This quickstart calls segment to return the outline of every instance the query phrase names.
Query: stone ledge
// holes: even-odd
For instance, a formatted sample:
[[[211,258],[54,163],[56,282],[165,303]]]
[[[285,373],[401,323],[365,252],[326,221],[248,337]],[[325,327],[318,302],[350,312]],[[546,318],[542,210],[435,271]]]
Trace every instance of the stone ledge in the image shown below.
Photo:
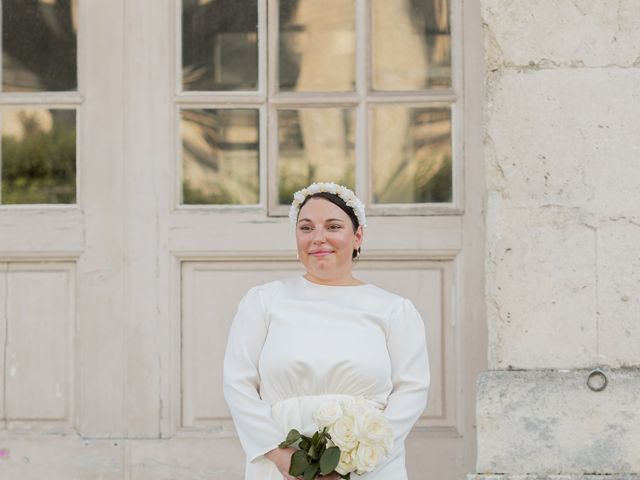
[[[502,479],[591,478],[628,478],[639,479],[640,463],[640,368],[604,369],[608,379],[608,386],[601,392],[591,391],[585,383],[590,370],[489,371],[480,375],[478,382],[477,406],[478,446],[477,470],[481,472],[500,472],[504,475],[516,475],[520,472],[533,472],[531,477],[498,477]]]
[[[488,475],[484,474],[471,474],[467,476],[467,480],[640,480],[640,474],[606,475],[525,475],[510,475],[492,474]]]

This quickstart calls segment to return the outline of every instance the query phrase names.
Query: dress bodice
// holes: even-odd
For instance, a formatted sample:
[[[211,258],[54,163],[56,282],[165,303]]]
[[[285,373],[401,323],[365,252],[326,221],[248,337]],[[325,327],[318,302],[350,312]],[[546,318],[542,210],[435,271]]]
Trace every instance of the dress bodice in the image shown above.
[[[337,394],[361,395],[384,405],[391,390],[391,364],[386,345],[389,323],[394,308],[398,308],[401,298],[388,298],[392,295],[372,285],[346,286],[330,286],[313,284],[302,277],[283,283],[279,294],[270,302],[267,323],[267,334],[259,360],[260,394],[263,399],[272,404],[290,397],[310,395]]]
[[[314,284],[300,276],[253,287],[241,300],[230,331],[224,363],[224,393],[241,442],[247,456],[245,480],[281,480],[281,474],[263,454],[278,446],[292,427],[309,434],[316,430],[311,414],[323,399],[361,395],[382,409],[394,432],[394,447],[392,453],[373,472],[360,476],[353,474],[352,478],[371,480],[407,480],[404,459],[404,440],[425,407],[429,373],[424,322],[409,300],[370,284],[347,286],[333,286]]]

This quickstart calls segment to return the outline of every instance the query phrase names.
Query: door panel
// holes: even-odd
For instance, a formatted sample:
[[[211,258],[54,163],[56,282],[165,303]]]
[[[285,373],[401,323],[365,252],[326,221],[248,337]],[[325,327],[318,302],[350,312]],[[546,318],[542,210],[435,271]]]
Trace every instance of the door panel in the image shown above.
[[[73,355],[75,314],[75,271],[73,263],[38,263],[12,262],[7,265],[4,281],[6,295],[4,308],[6,325],[5,357],[7,361],[6,368],[5,402],[4,416],[7,428],[31,431],[68,431],[72,425],[74,401],[73,394],[75,386],[73,382],[74,359]]]
[[[342,125],[342,146],[355,151],[354,185],[369,196],[373,183],[366,169],[373,144],[363,123],[376,105],[417,102],[421,107],[451,110],[451,135],[420,136],[421,120],[416,118],[411,147],[432,136],[452,140],[454,203],[436,206],[380,204],[371,207],[357,277],[412,299],[425,320],[432,372],[428,406],[408,440],[409,478],[459,479],[473,468],[475,445],[473,422],[475,372],[482,369],[484,347],[482,303],[482,175],[470,149],[481,142],[466,123],[479,118],[479,106],[462,93],[460,57],[451,59],[453,93],[444,91],[427,100],[415,92],[361,100],[371,93],[361,86],[367,57],[356,51],[355,91],[320,99],[305,86],[298,102],[277,94],[276,79],[266,74],[266,62],[278,62],[273,37],[267,38],[266,26],[276,27],[277,2],[255,1],[258,31],[243,54],[258,58],[258,71],[251,92],[226,92],[224,99],[208,92],[182,91],[182,64],[180,56],[181,0],[98,0],[78,2],[78,93],[33,97],[27,103],[43,107],[77,109],[77,204],[0,207],[0,313],[0,379],[7,379],[0,400],[0,449],[9,451],[0,461],[0,476],[20,480],[41,478],[60,479],[243,479],[244,457],[221,393],[221,366],[228,330],[239,299],[252,285],[303,273],[295,257],[294,232],[279,201],[278,128],[288,129],[291,159],[305,149],[299,139],[313,134],[308,118],[287,126],[275,121],[282,111],[316,109],[326,101],[337,110],[355,109],[355,124]],[[216,149],[226,152],[217,166],[198,164],[203,155],[189,157],[189,161],[210,173],[219,167],[229,174],[212,180],[215,189],[227,184],[225,177],[242,186],[244,171],[253,176],[236,205],[202,205],[184,199],[183,187],[181,111],[216,110],[217,114],[197,120],[221,122],[224,131],[207,144],[205,159]],[[236,84],[236,64],[227,56],[223,63],[232,69],[216,72],[215,84]],[[16,93],[0,92],[0,108],[24,102]],[[238,37],[221,31],[221,49],[236,48]],[[359,16],[354,27],[357,45],[366,38],[366,24]],[[231,107],[259,112],[250,119],[220,111]],[[356,16],[368,11],[367,0],[354,0]],[[462,23],[461,2],[452,1],[452,14]],[[452,51],[460,51],[460,36],[451,39]],[[206,142],[207,129],[189,147]],[[468,24],[480,18],[473,8]]]
[[[233,424],[221,392],[222,366],[227,334],[238,302],[250,287],[269,281],[303,274],[300,263],[291,258],[279,258],[254,251],[251,259],[225,259],[193,261],[187,260],[181,262],[182,281],[181,285],[182,311],[179,345],[182,353],[181,380],[181,434],[205,432],[222,440],[226,438],[229,443],[226,448],[236,448],[237,440],[233,433]],[[428,406],[414,429],[409,443],[408,460],[413,472],[422,471],[446,476],[452,465],[434,461],[430,453],[425,460],[425,451],[438,451],[451,448],[452,441],[460,448],[463,428],[457,414],[464,405],[456,387],[460,354],[457,348],[459,341],[452,317],[453,279],[454,262],[452,258],[435,261],[416,255],[413,259],[405,254],[392,259],[387,251],[384,259],[381,254],[368,254],[357,263],[356,274],[358,278],[409,298],[414,302],[425,322],[432,375]],[[234,467],[234,471],[243,471],[243,457]],[[442,437],[448,439],[443,445]]]

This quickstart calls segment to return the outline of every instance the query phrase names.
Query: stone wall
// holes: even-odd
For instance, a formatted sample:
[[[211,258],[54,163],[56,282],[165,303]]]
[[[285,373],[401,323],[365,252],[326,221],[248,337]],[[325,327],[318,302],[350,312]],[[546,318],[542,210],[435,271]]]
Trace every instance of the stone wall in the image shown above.
[[[640,278],[640,0],[481,0],[486,66],[485,103],[485,152],[487,187],[487,300],[489,331],[489,372],[480,377],[478,392],[478,457],[476,478],[485,480],[550,478],[561,479],[606,475],[610,478],[635,478],[640,470]],[[610,381],[604,391],[594,393],[586,384],[588,372],[600,365]]]

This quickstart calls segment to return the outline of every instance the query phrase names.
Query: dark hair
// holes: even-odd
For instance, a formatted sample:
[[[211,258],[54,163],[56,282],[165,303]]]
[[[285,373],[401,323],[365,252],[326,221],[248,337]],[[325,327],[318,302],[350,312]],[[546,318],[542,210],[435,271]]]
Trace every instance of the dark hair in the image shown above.
[[[349,217],[353,226],[354,233],[356,232],[360,224],[356,215],[353,209],[347,205],[345,201],[339,195],[326,192],[320,192],[307,196],[305,199],[300,205],[298,209],[298,216],[303,206],[312,198],[322,198],[329,201],[337,206],[346,213]],[[359,248],[353,250],[352,259],[356,259],[359,255],[361,249]]]

